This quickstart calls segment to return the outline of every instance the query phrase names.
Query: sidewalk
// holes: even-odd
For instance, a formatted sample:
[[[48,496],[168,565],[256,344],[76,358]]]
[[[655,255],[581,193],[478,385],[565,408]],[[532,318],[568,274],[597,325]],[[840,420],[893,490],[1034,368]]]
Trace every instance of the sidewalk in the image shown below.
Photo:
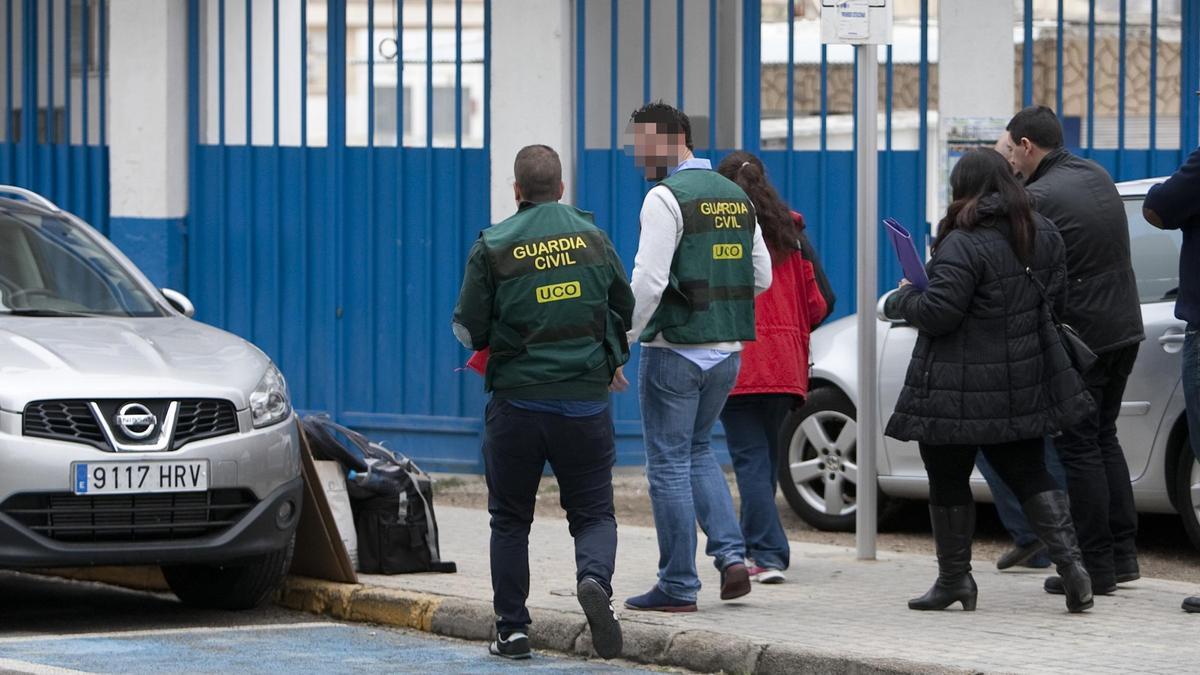
[[[1180,611],[1182,597],[1200,590],[1179,582],[1144,579],[1124,587],[1114,597],[1096,597],[1096,608],[1084,615],[1068,615],[1062,598],[1041,591],[1045,571],[997,573],[991,561],[977,561],[974,574],[980,588],[979,611],[914,612],[907,609],[906,600],[925,591],[937,574],[933,557],[883,552],[876,562],[858,562],[850,548],[794,543],[787,584],[755,587],[743,600],[725,604],[718,599],[718,575],[707,558],[697,559],[703,583],[698,613],[687,615],[646,614],[619,610],[626,635],[626,658],[704,671],[903,673],[914,672],[1164,673],[1193,670],[1200,661],[1200,618]],[[444,508],[438,511],[443,556],[458,563],[458,575],[362,576],[363,587],[334,589],[299,578],[283,593],[285,605],[416,627],[464,638],[487,639],[493,622],[488,565],[488,514],[480,509]],[[575,601],[573,549],[564,519],[541,519],[531,532],[531,637],[541,648],[588,652],[582,614]],[[618,565],[614,585],[617,602],[653,586],[658,549],[654,529],[626,526],[619,529]]]

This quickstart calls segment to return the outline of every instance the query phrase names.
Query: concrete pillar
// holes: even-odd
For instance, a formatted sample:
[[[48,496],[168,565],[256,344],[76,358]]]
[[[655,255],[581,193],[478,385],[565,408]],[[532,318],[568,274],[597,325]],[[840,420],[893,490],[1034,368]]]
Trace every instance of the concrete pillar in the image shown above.
[[[1014,111],[1014,91],[1015,65],[1013,31],[1015,23],[1015,8],[1012,2],[941,2],[939,6],[938,56],[939,82],[939,113],[941,117],[1009,117]]]
[[[556,0],[522,0],[520,11],[493,11],[490,60],[491,132],[491,222],[498,222],[516,211],[512,188],[514,158],[520,147],[540,143],[555,148],[562,160],[566,190],[564,201],[572,201],[575,158],[574,137],[574,96],[573,3]]]
[[[110,0],[109,79],[110,228],[110,238],[158,285],[182,288],[185,282],[184,234],[188,203],[187,50],[187,0]]]

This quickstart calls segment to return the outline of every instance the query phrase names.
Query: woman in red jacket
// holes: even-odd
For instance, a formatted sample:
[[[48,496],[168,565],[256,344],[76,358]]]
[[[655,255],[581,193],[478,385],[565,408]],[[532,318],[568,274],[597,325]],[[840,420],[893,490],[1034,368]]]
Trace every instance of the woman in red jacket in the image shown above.
[[[773,280],[770,289],[756,298],[756,341],[744,343],[740,374],[721,415],[741,497],[740,525],[746,542],[746,554],[752,578],[762,583],[783,583],[791,551],[774,501],[780,452],[779,432],[789,411],[803,401],[808,389],[810,332],[832,311],[832,295],[826,300],[827,284],[803,233],[804,223],[801,215],[790,211],[767,180],[762,162],[749,152],[737,151],[723,159],[717,171],[737,184],[746,192],[755,207],[757,220],[772,256]]]

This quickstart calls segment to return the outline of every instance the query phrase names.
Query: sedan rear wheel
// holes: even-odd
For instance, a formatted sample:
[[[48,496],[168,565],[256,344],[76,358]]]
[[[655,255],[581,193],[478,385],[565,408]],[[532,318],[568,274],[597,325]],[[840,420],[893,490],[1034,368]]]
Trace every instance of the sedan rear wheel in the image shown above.
[[[1182,518],[1185,530],[1193,546],[1200,549],[1200,464],[1194,454],[1186,436],[1177,453],[1175,488],[1175,504]]]
[[[857,464],[855,407],[843,393],[834,387],[824,387],[811,391],[805,405],[790,415],[781,432],[781,446],[788,450],[780,456],[779,479],[783,493],[792,509],[808,524],[820,530],[835,531],[852,531],[856,523],[858,470]]]

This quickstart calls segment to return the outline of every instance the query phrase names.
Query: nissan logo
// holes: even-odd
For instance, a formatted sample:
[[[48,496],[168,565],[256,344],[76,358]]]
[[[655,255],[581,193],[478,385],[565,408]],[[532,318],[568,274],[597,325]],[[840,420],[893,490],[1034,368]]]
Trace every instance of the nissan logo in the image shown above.
[[[156,417],[146,406],[136,403],[129,403],[120,408],[115,418],[116,423],[123,433],[128,437],[135,440],[143,440],[151,436],[156,429],[158,421]]]

